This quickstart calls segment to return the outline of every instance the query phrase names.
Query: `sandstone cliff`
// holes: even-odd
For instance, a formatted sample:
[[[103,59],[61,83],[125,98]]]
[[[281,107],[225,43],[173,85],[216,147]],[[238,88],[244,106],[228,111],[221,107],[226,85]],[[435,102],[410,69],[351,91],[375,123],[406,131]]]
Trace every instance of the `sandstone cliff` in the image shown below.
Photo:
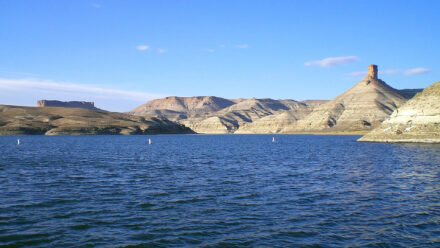
[[[142,117],[119,113],[115,113],[103,111],[97,111],[79,108],[49,107],[28,107],[0,105],[0,135],[44,134],[49,135],[68,135],[91,134],[145,134],[168,133],[193,133],[190,129],[165,119],[150,117]]]
[[[437,82],[419,93],[405,104],[394,111],[391,116],[378,127],[366,135],[359,139],[359,141],[388,142],[413,142],[436,143],[440,143],[440,82]]]

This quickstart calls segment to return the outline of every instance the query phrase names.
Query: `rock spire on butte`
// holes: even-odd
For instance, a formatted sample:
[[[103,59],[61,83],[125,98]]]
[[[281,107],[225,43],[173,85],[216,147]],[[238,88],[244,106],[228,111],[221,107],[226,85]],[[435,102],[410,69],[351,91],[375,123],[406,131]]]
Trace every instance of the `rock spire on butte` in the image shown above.
[[[371,64],[370,64],[368,68],[368,73],[367,77],[374,79],[378,79],[378,70],[377,65]]]

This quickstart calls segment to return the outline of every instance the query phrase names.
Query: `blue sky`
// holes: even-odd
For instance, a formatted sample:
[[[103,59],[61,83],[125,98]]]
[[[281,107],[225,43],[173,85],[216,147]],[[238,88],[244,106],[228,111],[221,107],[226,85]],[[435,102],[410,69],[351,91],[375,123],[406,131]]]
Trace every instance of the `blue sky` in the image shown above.
[[[72,1],[62,0],[50,1],[0,0],[0,104],[33,105],[40,99],[77,100],[95,101],[97,107],[117,111],[127,111],[151,99],[171,95],[186,96],[213,95],[228,98],[250,97],[300,100],[309,99],[332,99],[358,82],[370,63],[379,65],[379,77],[395,88],[422,88],[440,80],[438,64],[440,56],[440,1],[262,1],[212,1],[208,0],[196,1]]]

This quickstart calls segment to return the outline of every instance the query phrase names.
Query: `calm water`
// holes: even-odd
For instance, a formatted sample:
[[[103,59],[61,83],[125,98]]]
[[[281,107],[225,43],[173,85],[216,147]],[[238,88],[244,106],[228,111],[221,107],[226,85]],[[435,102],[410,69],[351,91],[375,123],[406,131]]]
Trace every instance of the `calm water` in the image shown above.
[[[337,247],[440,247],[440,145],[426,145],[357,143],[358,136],[278,135],[274,144],[270,135],[151,135],[152,143],[149,147],[146,136],[81,136],[67,137],[23,136],[19,147],[15,144],[18,137],[0,137],[0,246],[21,247],[82,247],[86,246],[113,247],[135,246],[140,247]]]

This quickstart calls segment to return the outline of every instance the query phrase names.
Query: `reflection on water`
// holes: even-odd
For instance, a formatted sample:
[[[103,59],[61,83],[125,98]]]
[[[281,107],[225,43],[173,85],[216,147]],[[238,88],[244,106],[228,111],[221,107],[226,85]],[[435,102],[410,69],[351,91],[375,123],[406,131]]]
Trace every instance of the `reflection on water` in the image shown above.
[[[299,246],[328,247],[440,247],[440,145],[356,143],[357,136],[278,135],[274,144],[270,135],[158,135],[154,136],[58,136],[54,137],[36,136],[20,137],[21,145],[16,145],[17,136],[0,137],[0,245],[45,247],[50,246],[161,246],[165,247],[200,246],[243,246],[292,247]],[[148,145],[148,138],[152,138],[152,145]]]

